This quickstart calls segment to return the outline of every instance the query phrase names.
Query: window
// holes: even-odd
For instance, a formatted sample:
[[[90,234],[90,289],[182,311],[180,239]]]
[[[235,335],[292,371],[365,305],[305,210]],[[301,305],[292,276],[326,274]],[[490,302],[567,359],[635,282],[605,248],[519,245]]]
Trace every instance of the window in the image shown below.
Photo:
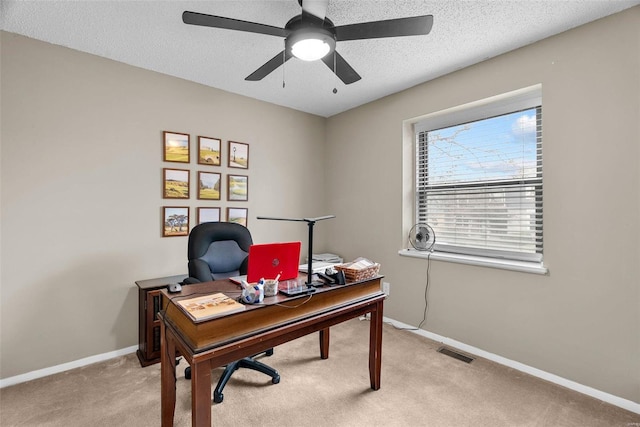
[[[417,222],[426,222],[434,229],[436,237],[436,251],[514,260],[541,262],[543,250],[542,170],[542,107],[540,86],[486,102],[429,117],[415,124],[416,149],[416,172],[415,217]]]

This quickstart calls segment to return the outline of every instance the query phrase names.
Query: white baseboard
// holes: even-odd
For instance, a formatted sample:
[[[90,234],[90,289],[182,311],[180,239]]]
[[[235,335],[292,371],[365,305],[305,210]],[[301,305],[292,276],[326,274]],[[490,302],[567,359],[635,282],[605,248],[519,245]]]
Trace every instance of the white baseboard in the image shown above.
[[[137,345],[122,349],[88,357],[74,361],[46,368],[11,377],[3,379],[0,379],[0,388],[2,388],[58,373],[85,366],[117,357],[129,354],[134,352],[138,349]]]
[[[385,317],[384,321],[393,325],[399,328],[413,329],[412,332],[430,339],[466,352],[492,361],[497,363],[545,380],[600,400],[635,413],[640,414],[640,404],[578,383],[518,362],[480,349],[446,337],[421,329],[415,329],[415,326],[410,325]]]
[[[425,330],[417,329],[412,332],[430,339],[466,352],[495,362],[584,394],[638,414],[640,414],[640,404],[593,388],[509,359]],[[0,380],[0,389],[6,387],[50,375],[132,353],[138,349],[137,345],[85,358],[55,366],[34,371]],[[416,327],[385,317],[384,321],[399,328],[412,329]]]

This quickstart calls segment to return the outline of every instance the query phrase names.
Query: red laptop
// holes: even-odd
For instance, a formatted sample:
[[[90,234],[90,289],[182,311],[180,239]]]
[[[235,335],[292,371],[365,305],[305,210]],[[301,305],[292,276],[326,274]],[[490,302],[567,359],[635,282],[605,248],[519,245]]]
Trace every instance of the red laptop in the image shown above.
[[[247,282],[252,283],[259,281],[261,278],[268,279],[274,279],[280,274],[279,280],[287,280],[297,278],[300,256],[301,242],[286,242],[282,243],[255,244],[250,246],[249,251]]]

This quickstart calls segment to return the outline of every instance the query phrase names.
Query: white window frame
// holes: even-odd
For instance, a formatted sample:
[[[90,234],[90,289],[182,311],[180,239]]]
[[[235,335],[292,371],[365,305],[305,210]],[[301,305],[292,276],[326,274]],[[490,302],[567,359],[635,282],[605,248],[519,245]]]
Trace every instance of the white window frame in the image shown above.
[[[427,258],[474,265],[493,267],[539,274],[547,274],[547,269],[543,264],[541,255],[520,259],[506,259],[494,255],[489,251],[467,251],[463,253],[449,252],[446,247],[436,246],[434,252],[423,252],[412,249],[408,243],[408,230],[416,221],[416,181],[417,173],[415,165],[416,147],[416,136],[420,132],[449,127],[531,108],[542,104],[542,88],[540,84],[467,104],[432,113],[427,115],[407,120],[403,124],[404,195],[410,197],[411,201],[404,200],[403,211],[403,229],[405,245],[410,248],[400,250],[399,255],[421,258]]]

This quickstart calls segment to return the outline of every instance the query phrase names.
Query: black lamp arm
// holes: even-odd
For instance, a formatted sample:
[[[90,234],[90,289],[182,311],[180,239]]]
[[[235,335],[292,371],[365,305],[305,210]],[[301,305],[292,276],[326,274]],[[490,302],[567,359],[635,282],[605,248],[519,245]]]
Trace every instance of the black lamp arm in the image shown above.
[[[312,285],[312,279],[313,273],[312,269],[313,253],[313,227],[317,221],[335,218],[335,215],[328,215],[320,217],[312,218],[288,218],[268,217],[264,217],[258,216],[257,219],[264,220],[296,221],[299,222],[307,222],[308,228],[308,247],[307,280],[306,285]]]

